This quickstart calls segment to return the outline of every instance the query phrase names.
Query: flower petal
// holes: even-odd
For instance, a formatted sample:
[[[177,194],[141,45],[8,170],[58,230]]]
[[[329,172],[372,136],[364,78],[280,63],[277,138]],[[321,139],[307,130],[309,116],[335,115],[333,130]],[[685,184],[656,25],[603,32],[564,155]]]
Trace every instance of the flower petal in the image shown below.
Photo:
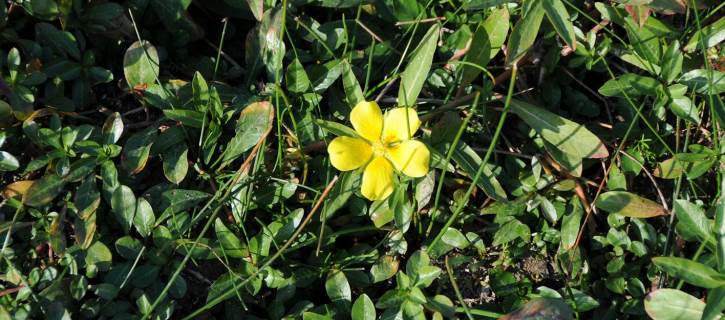
[[[384,117],[384,123],[382,137],[382,141],[385,143],[391,143],[397,141],[402,141],[410,139],[418,129],[421,123],[415,110],[411,108],[401,107],[387,111]]]
[[[374,157],[374,158],[366,167],[363,174],[361,190],[363,195],[370,200],[382,200],[388,197],[393,192],[393,168],[389,161],[381,156]]]
[[[329,154],[332,165],[337,169],[341,171],[347,171],[356,169],[364,165],[369,160],[372,155],[372,147],[365,141],[359,138],[340,136],[332,140],[327,149]]]
[[[421,177],[427,174],[429,170],[429,165],[430,153],[426,145],[419,141],[415,140],[409,140],[403,142],[396,146],[387,149],[387,153],[388,157],[397,170],[410,177]]]
[[[378,105],[375,101],[360,101],[353,109],[350,114],[350,120],[356,132],[364,138],[370,141],[378,141],[380,138],[383,126],[383,117],[382,112]]]

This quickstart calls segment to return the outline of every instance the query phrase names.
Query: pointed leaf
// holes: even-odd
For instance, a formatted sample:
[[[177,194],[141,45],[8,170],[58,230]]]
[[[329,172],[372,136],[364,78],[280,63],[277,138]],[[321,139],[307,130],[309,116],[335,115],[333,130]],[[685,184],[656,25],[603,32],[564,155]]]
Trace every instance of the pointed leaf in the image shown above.
[[[700,319],[706,304],[697,298],[679,290],[665,288],[654,291],[647,295],[644,302],[644,307],[647,314],[654,320],[671,320],[694,319]]]
[[[398,106],[414,106],[425,81],[427,80],[429,71],[430,71],[439,36],[440,25],[434,24],[426,33],[415,51],[410,58],[408,64],[403,72],[401,76],[398,97]]]
[[[623,191],[611,191],[601,194],[595,203],[596,207],[611,213],[614,213],[629,217],[642,218],[648,218],[667,214],[664,209],[664,208],[657,203],[648,199],[639,196],[635,194]]]

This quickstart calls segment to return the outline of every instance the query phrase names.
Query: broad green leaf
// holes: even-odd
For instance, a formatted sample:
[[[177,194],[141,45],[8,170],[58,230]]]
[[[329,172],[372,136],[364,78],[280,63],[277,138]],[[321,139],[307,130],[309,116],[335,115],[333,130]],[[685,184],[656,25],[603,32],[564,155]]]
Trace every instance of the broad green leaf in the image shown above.
[[[494,235],[493,244],[495,246],[505,244],[514,240],[518,238],[522,239],[527,244],[531,236],[531,232],[529,227],[518,220],[512,219],[505,223],[498,229]]]
[[[100,241],[96,241],[86,250],[85,263],[89,265],[95,265],[100,271],[104,271],[111,267],[112,259],[113,257],[111,252],[105,244]]]
[[[675,257],[656,257],[651,259],[654,264],[668,274],[696,286],[704,288],[716,288],[721,286],[725,286],[725,276],[708,266],[698,262],[683,258]]]
[[[722,311],[725,310],[725,286],[722,286],[708,291],[707,296],[707,303],[703,311],[702,320],[716,320],[722,318]]]
[[[166,178],[171,182],[175,184],[180,184],[187,175],[188,167],[188,159],[187,155],[188,151],[188,146],[184,143],[173,146],[162,153],[163,163],[163,171]]]
[[[349,199],[359,187],[361,179],[361,175],[359,171],[349,171],[347,172],[342,172],[339,180],[333,188],[328,196],[328,200],[324,209],[323,217],[328,219],[334,215],[334,213],[345,205]]]
[[[136,41],[127,49],[123,59],[124,73],[126,80],[130,88],[153,84],[159,73],[159,56],[155,47],[150,42],[143,40],[142,42]]]
[[[56,175],[52,174],[48,174],[37,180],[32,184],[23,197],[23,204],[34,207],[39,207],[50,203],[63,189],[65,185],[65,181]]]
[[[136,212],[133,220],[133,224],[136,230],[144,237],[148,237],[151,233],[153,229],[155,222],[155,218],[153,210],[151,206],[147,200],[142,197],[137,198]]]
[[[210,101],[210,97],[209,88],[207,83],[200,72],[197,71],[194,75],[191,83],[192,87],[193,99],[194,105],[197,110],[203,113],[207,111]]]
[[[120,184],[118,180],[118,174],[115,165],[112,161],[108,160],[102,162],[100,166],[100,170],[102,183],[102,193],[105,200],[110,203],[113,193]]]
[[[642,26],[631,17],[628,16],[624,18],[624,26],[628,36],[629,42],[631,46],[637,54],[645,59],[645,64],[659,65],[662,50],[659,38],[657,35],[658,31],[648,17],[646,26]],[[655,21],[654,17],[651,21]]]
[[[702,47],[701,42],[706,49],[714,46],[725,40],[725,17],[721,17],[721,18],[711,24],[710,24],[695,32],[683,50],[690,52],[696,50],[700,50]]]
[[[131,135],[126,142],[122,151],[122,162],[123,166],[129,174],[133,175],[138,173],[144,169],[148,159],[150,150],[156,136],[157,129],[154,126],[147,129]]]
[[[329,273],[327,278],[325,282],[325,289],[329,298],[333,303],[338,304],[342,306],[346,306],[348,311],[349,310],[352,298],[351,290],[350,285],[343,271],[332,269]]]
[[[124,129],[124,125],[121,116],[117,111],[107,117],[102,128],[103,143],[107,145],[116,143],[120,138],[122,134]]]
[[[426,33],[417,48],[411,56],[407,65],[400,78],[400,85],[398,95],[398,106],[414,106],[430,71],[438,40],[440,29],[440,24],[434,24]]]
[[[678,221],[677,229],[696,236],[701,242],[711,243],[715,240],[712,233],[712,226],[710,221],[700,207],[684,199],[676,199],[674,205],[674,212]]]
[[[74,35],[70,32],[59,30],[53,25],[46,23],[38,23],[35,25],[36,37],[38,42],[51,48],[61,55],[65,57],[69,56],[77,61],[81,59],[81,53],[78,47],[77,41]]]
[[[558,149],[570,155],[582,158],[606,158],[609,154],[606,148],[598,137],[592,133],[584,126],[526,102],[511,99],[511,110],[542,136],[542,138]]]
[[[505,7],[493,11],[485,21],[479,24],[471,40],[469,52],[467,53],[464,61],[475,64],[481,67],[485,67],[492,58],[498,53],[506,39],[509,29],[509,10]],[[464,64],[463,68],[462,83],[470,83],[483,71],[479,68]]]
[[[681,161],[677,161],[674,157],[661,162],[654,170],[653,175],[659,178],[666,179],[675,179],[681,176],[684,172],[684,167]]]
[[[273,106],[268,102],[262,101],[250,104],[242,110],[240,117],[236,124],[235,131],[235,135],[227,146],[223,156],[223,163],[227,163],[237,158],[257,144],[267,131],[271,128],[274,116]]]
[[[20,166],[20,164],[18,160],[11,154],[5,151],[0,151],[0,171],[12,171],[17,170]]]
[[[352,320],[376,320],[376,314],[375,307],[370,297],[364,293],[358,297],[352,307],[351,314]]]
[[[624,191],[610,191],[601,194],[595,203],[596,207],[605,211],[622,215],[627,217],[642,218],[649,218],[667,214],[663,207],[655,202],[632,193]]]
[[[566,251],[574,248],[580,227],[583,214],[583,208],[578,197],[573,197],[567,208],[569,213],[563,216],[560,233],[561,241],[561,245]]]
[[[360,102],[364,101],[365,98],[359,83],[355,76],[352,69],[352,66],[346,59],[343,64],[342,80],[347,102],[351,108],[355,106]]]
[[[715,95],[725,92],[725,73],[715,70],[695,69],[684,74],[680,77],[679,82],[686,85],[699,93]]]
[[[137,204],[136,198],[132,190],[128,186],[120,185],[113,193],[111,200],[111,207],[115,217],[126,233],[132,226]]]
[[[545,13],[543,6],[542,1],[535,1],[530,7],[523,17],[514,27],[510,35],[507,47],[506,64],[510,66],[519,61],[533,45],[537,37],[541,23],[544,17]]]
[[[179,121],[185,126],[196,128],[202,128],[204,121],[204,114],[198,111],[185,109],[164,109],[163,112],[165,116],[172,120]]]
[[[467,248],[470,244],[467,238],[458,230],[454,228],[449,227],[443,235],[438,243],[434,246],[429,249],[431,255],[435,257],[439,257],[451,250],[455,248],[461,250]]]
[[[673,320],[696,319],[700,319],[706,304],[699,299],[679,290],[664,288],[649,293],[645,299],[644,306],[646,313],[654,320]]]
[[[123,236],[125,237],[118,238],[115,243],[116,252],[122,257],[128,260],[132,260],[136,259],[138,255],[141,251],[143,246],[140,241],[130,236]]]
[[[96,186],[95,177],[91,175],[84,179],[76,191],[74,204],[77,210],[77,213],[80,218],[85,220],[96,211],[100,203],[100,194]]]
[[[669,105],[670,110],[677,116],[682,119],[689,121],[695,124],[699,124],[701,120],[699,116],[698,109],[690,98],[685,96],[678,97],[673,97]]]
[[[469,177],[473,178],[480,167],[484,165],[483,172],[477,182],[476,180],[476,185],[483,190],[485,194],[497,200],[502,201],[508,199],[505,191],[492,171],[494,167],[490,164],[483,164],[483,161],[477,153],[469,146],[462,142],[459,142],[452,156],[452,160],[461,167],[461,168]]]
[[[378,259],[374,265],[370,268],[371,279],[373,283],[381,282],[388,279],[392,277],[397,273],[399,266],[399,261],[393,257],[388,255],[385,255]]]
[[[311,85],[314,92],[318,93],[322,93],[328,89],[340,76],[342,74],[344,65],[343,60],[333,60],[324,64],[318,65],[313,65],[309,70],[309,76],[311,80]]]
[[[218,217],[215,221],[215,228],[216,236],[220,244],[222,250],[221,251],[225,256],[236,258],[246,258],[250,255],[247,249],[241,242],[237,236],[229,230],[221,220]]]
[[[299,94],[307,92],[311,88],[311,83],[305,70],[303,66],[298,59],[294,59],[287,68],[286,75],[286,86],[288,91]]]
[[[545,140],[544,141],[544,146],[546,150],[553,160],[562,167],[563,171],[575,177],[579,177],[582,175],[583,167],[583,158],[578,155],[574,155],[564,152]]]
[[[559,35],[567,44],[571,49],[576,50],[576,37],[573,24],[564,4],[561,0],[543,0],[542,5],[546,13],[546,15],[556,31]]]
[[[601,94],[605,96],[612,96],[625,97],[625,95],[631,98],[637,97],[645,95],[652,96],[657,96],[657,89],[662,86],[656,79],[631,73],[627,73],[617,78],[610,80],[600,87],[598,91]]]
[[[682,70],[683,59],[684,59],[682,52],[680,50],[680,46],[679,41],[675,40],[667,48],[664,54],[662,63],[661,76],[667,83],[671,83],[678,77]]]

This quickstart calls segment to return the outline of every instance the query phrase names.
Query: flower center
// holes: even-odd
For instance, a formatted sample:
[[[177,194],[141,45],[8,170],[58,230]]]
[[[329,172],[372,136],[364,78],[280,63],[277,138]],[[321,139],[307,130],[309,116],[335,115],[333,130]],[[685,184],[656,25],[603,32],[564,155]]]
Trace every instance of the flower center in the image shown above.
[[[384,155],[386,150],[386,146],[380,141],[374,141],[372,144],[372,146],[373,152],[375,156],[382,156]]]

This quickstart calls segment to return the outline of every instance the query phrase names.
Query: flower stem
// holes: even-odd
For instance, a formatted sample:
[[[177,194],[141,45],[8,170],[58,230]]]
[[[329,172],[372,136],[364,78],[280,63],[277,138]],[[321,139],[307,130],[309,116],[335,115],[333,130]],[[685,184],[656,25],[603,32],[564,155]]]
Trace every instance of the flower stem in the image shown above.
[[[462,211],[476,186],[476,182],[481,176],[486,163],[487,163],[495,147],[502,130],[507,115],[510,107],[510,103],[517,74],[517,65],[513,64],[507,95],[505,101],[504,107],[493,137],[481,165],[478,169],[471,183],[464,196],[465,201],[460,201],[455,210],[433,240],[430,242],[429,248],[434,247],[440,240],[447,230],[457,218]]]

